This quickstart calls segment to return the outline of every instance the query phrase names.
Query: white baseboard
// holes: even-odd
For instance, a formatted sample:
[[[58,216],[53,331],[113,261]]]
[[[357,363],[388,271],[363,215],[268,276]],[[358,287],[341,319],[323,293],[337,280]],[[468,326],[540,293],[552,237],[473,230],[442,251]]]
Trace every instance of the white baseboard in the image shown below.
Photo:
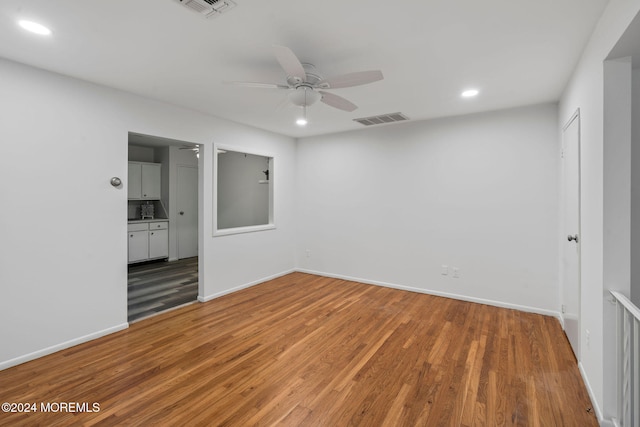
[[[601,409],[598,405],[597,400],[595,396],[583,366],[581,362],[578,363],[579,370],[586,388],[588,392],[595,414],[599,422],[600,426],[615,427],[613,421],[603,419],[603,414]]]
[[[410,287],[396,284],[366,279],[336,274],[328,273],[305,269],[297,269],[294,271],[315,275],[340,279],[368,284],[402,290],[425,294],[444,297],[464,301],[488,305],[538,314],[555,317],[561,321],[561,313],[557,311],[548,310],[540,308],[508,303],[456,294],[426,289]]]
[[[63,350],[113,333],[129,328],[129,323],[124,323],[119,325],[99,331],[80,337],[49,347],[12,359],[0,363],[0,371],[41,357]]]
[[[204,303],[223,296],[229,294],[257,285],[264,282],[278,278],[296,271],[295,269],[285,271],[269,276],[232,288],[210,295],[206,296],[198,296],[198,301]]]

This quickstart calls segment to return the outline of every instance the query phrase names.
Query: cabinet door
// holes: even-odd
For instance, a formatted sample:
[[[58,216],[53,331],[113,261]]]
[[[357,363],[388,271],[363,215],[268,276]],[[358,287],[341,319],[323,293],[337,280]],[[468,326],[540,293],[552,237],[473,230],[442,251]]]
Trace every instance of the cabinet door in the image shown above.
[[[157,230],[149,231],[149,258],[164,258],[168,257],[168,229]]]
[[[157,200],[161,198],[161,164],[141,164],[141,179],[142,199],[153,199]]]
[[[133,231],[128,233],[128,262],[134,262],[144,260],[149,258],[149,231]]]
[[[141,166],[139,163],[128,163],[128,199],[140,199],[142,195],[141,190],[142,183]]]

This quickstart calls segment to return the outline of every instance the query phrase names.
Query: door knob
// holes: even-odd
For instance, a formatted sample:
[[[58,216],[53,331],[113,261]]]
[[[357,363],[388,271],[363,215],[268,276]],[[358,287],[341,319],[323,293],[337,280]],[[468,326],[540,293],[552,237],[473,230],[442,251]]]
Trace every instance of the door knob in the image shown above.
[[[184,211],[180,211],[179,213],[180,215],[184,215]]]
[[[574,242],[578,243],[579,239],[577,234],[573,235],[572,237],[572,235],[568,235],[567,239],[571,242],[572,241],[576,241]]]

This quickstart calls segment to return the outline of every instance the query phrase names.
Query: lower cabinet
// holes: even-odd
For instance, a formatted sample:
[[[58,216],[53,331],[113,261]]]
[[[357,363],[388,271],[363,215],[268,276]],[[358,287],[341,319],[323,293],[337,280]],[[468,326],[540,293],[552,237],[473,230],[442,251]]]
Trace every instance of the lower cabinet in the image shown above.
[[[129,231],[128,236],[128,259],[129,263],[141,261],[149,259],[149,231]]]
[[[128,224],[128,262],[133,263],[155,259],[168,258],[168,222],[164,221],[160,222],[145,222]]]
[[[149,231],[149,259],[158,258],[164,258],[168,257],[168,229],[166,228],[164,229],[158,229]]]

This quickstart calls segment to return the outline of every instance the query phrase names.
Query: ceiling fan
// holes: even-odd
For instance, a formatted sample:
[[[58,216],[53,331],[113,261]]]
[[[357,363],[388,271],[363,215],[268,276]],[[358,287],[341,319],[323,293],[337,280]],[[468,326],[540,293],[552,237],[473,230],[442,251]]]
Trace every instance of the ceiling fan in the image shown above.
[[[273,89],[289,90],[289,99],[294,105],[303,107],[306,117],[306,107],[314,104],[319,100],[325,104],[338,109],[350,112],[358,108],[355,104],[344,98],[326,91],[332,89],[344,88],[362,85],[378,81],[384,78],[380,70],[363,71],[344,74],[324,79],[315,72],[315,68],[312,64],[302,63],[289,47],[274,45],[273,50],[277,60],[286,74],[286,84],[231,81],[226,83],[240,86]]]

